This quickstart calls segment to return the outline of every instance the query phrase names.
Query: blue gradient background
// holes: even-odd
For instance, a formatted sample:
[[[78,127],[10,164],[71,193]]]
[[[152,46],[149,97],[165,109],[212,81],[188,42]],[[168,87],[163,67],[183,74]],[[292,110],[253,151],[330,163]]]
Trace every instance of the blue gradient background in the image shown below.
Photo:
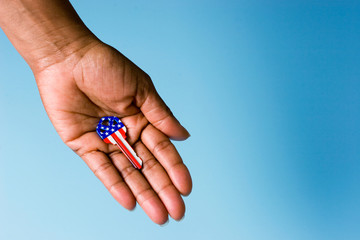
[[[138,206],[132,213],[121,208],[81,160],[63,144],[46,116],[31,71],[9,42],[4,34],[0,31],[0,124],[3,128],[0,140],[0,239],[210,239],[360,239],[360,162],[360,83],[360,4],[356,1],[270,1],[183,1],[73,1],[75,8],[89,28],[102,40],[118,49],[151,75],[158,90],[176,115],[193,135],[188,141],[175,143],[192,173],[194,184],[193,194],[186,198],[187,210],[184,220],[178,223],[171,220],[167,226],[160,227],[152,223]],[[14,134],[22,131],[24,143],[20,143]]]

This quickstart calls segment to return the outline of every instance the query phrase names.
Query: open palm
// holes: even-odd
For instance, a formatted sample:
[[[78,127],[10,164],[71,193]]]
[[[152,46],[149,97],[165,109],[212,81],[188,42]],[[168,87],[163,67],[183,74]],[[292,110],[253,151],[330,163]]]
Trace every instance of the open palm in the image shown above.
[[[183,218],[185,207],[181,195],[188,195],[191,191],[192,185],[190,175],[179,154],[169,139],[184,140],[189,136],[187,132],[172,115],[170,111],[157,93],[149,77],[140,69],[116,50],[100,42],[95,46],[67,57],[64,61],[53,64],[35,73],[41,97],[47,112],[52,122],[63,141],[80,156],[103,183],[115,199],[124,207],[128,209],[133,209],[137,201],[151,219],[160,225],[167,221],[168,215],[177,220]],[[136,170],[116,146],[106,144],[100,139],[95,131],[99,119],[104,116],[117,116],[123,121],[127,128],[128,140],[137,154],[143,161],[142,171]]]

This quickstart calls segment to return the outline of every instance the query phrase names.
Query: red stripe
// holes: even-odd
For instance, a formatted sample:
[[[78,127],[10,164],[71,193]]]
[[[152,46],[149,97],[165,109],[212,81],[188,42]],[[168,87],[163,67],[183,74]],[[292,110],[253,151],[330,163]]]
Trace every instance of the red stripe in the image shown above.
[[[126,139],[126,134],[123,128],[122,128],[118,130],[120,132],[124,139]]]
[[[131,151],[130,153],[126,147],[116,135],[114,132],[112,135],[111,133],[111,135],[117,143],[120,148],[125,155],[126,155],[129,160],[133,165],[136,168],[141,169],[141,166],[131,153]]]

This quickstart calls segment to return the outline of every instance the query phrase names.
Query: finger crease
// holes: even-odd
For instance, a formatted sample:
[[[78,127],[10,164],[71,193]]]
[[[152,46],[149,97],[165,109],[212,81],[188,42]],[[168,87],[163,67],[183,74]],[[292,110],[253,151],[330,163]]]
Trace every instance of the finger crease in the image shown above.
[[[122,176],[125,181],[129,178],[128,177],[137,172],[133,166],[131,165],[130,165],[126,167],[121,170],[120,172]]]
[[[171,142],[167,139],[165,139],[156,144],[154,148],[153,147],[153,152],[156,153],[158,153],[171,146]]]
[[[151,157],[153,158],[147,159],[149,160],[144,161],[144,167],[143,171],[147,171],[145,172],[152,171],[150,170],[159,164],[157,160],[154,159],[156,158]]]
[[[173,117],[170,115],[166,115],[166,116],[159,119],[152,124],[157,127],[161,126],[164,121],[168,118]]]
[[[169,183],[163,187],[158,191],[157,192],[158,195],[161,195],[163,191],[172,186],[174,186],[170,183]]]
[[[156,194],[151,190],[153,189],[147,188],[139,192],[136,196],[136,198],[140,205],[144,204],[147,201],[153,198],[154,197],[156,197]]]
[[[122,179],[120,180],[119,180],[112,184],[110,184],[112,185],[108,188],[110,193],[111,192],[113,191],[115,186],[121,184],[123,184],[124,183]]]
[[[79,155],[81,158],[84,158],[89,155],[99,152],[102,152],[98,150],[91,150],[93,151],[89,151]]]
[[[113,166],[114,165],[110,162],[106,162],[100,165],[93,171],[96,176],[98,176],[99,173],[103,172],[107,169]]]

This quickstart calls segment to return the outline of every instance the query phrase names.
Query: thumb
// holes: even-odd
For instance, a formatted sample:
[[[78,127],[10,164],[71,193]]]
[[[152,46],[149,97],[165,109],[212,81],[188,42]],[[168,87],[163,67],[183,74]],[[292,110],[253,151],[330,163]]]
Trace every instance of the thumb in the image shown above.
[[[174,116],[169,108],[166,104],[161,98],[156,91],[154,87],[147,96],[147,97],[143,103],[140,108],[144,115],[150,123],[162,132],[172,139],[177,140],[183,140],[187,139],[190,135],[189,133],[180,123]]]

